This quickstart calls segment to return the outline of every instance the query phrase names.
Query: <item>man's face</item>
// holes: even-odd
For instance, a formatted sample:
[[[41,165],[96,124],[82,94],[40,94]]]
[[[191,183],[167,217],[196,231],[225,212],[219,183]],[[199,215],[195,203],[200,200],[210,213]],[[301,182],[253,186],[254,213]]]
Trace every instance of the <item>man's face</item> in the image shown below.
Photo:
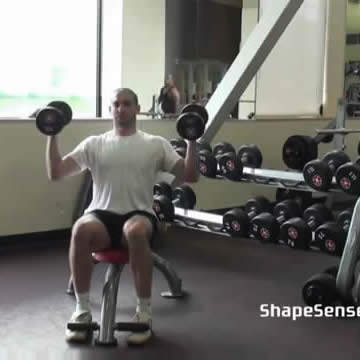
[[[134,97],[131,94],[124,91],[119,93],[115,94],[111,102],[111,113],[115,122],[119,126],[132,126],[136,120],[136,116],[139,111],[139,107],[140,106],[136,105]]]

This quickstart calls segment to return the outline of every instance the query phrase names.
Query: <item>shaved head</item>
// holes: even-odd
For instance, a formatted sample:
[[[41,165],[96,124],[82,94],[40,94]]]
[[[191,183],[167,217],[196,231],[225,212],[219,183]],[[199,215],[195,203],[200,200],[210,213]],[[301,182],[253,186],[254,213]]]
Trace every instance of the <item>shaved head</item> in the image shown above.
[[[136,93],[132,90],[129,88],[118,88],[113,91],[113,97],[118,97],[118,95],[122,94],[126,94],[131,96],[133,100],[134,104],[134,105],[138,105],[138,97]]]

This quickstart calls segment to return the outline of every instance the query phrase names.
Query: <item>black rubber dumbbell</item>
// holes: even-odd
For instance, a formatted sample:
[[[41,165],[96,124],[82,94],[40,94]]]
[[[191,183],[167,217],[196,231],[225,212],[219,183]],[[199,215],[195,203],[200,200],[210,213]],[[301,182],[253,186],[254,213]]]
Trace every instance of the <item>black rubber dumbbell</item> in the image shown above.
[[[54,101],[49,103],[46,107],[39,110],[36,115],[36,125],[39,131],[44,134],[50,136],[56,135],[61,132],[64,127],[69,124],[72,119],[72,110],[70,106],[66,103],[61,101]]]
[[[314,275],[310,278],[306,282],[303,286],[302,291],[302,296],[305,303],[309,306],[321,305],[324,306],[329,306],[333,305],[340,300],[340,296],[337,290],[336,285],[336,278],[330,274],[325,272]]]
[[[215,145],[212,152],[206,149],[199,152],[199,168],[201,175],[211,178],[215,178],[217,175],[221,175],[219,166],[218,162],[223,155],[229,153],[236,153],[234,147],[230,143],[222,142]]]
[[[335,175],[336,181],[339,187],[346,193],[353,195],[360,195],[360,156],[354,163],[350,162],[343,165],[338,168]]]
[[[179,207],[185,209],[193,209],[196,203],[196,195],[190,186],[185,184],[178,187],[174,189],[172,193],[172,198],[164,195],[154,195],[153,208],[159,220],[169,222],[174,221],[175,217],[175,207]]]
[[[302,213],[302,208],[298,201],[289,199],[281,202],[275,205],[273,210],[273,214],[267,213],[262,213],[258,215],[251,220],[250,228],[250,232],[253,237],[263,242],[278,242],[278,238],[280,231],[280,226],[287,220],[291,218],[297,217],[301,217]]]
[[[315,232],[315,243],[319,244],[320,250],[328,254],[337,256],[341,256],[345,246],[347,235],[350,225],[352,217],[352,209],[348,209],[339,213],[336,219],[336,222],[328,222],[318,227]]]
[[[238,154],[231,153],[227,153],[222,156],[219,160],[219,165],[221,174],[230,180],[236,181],[240,180],[243,176],[243,167],[257,168],[261,168],[263,158],[260,150],[258,146],[253,144],[241,146],[237,153]]]
[[[342,165],[350,161],[349,156],[345,152],[337,150],[333,150],[325,154],[322,160],[318,159],[308,162],[305,166],[303,170],[304,179],[307,184],[312,188],[318,191],[328,191],[332,183],[333,176],[335,175],[337,169]]]
[[[283,160],[286,165],[291,169],[298,170],[303,170],[305,164],[312,160],[317,158],[318,154],[318,145],[320,142],[324,143],[328,143],[332,141],[334,136],[331,134],[324,135],[320,134],[314,137],[298,135],[293,135],[287,139],[283,146],[282,153]]]
[[[258,196],[248,200],[245,205],[244,209],[240,208],[235,208],[228,211],[223,215],[223,227],[227,232],[233,236],[241,237],[245,237],[249,235],[250,220],[260,213],[266,212],[270,212],[272,207],[269,200],[262,196]]]
[[[181,113],[177,120],[176,128],[179,134],[182,138],[189,140],[194,140],[198,139],[203,135],[208,118],[208,113],[205,107],[199,104],[187,104],[181,111]]]
[[[166,182],[158,182],[160,183],[156,183],[153,188],[153,195],[156,196],[165,196],[171,199],[172,199],[173,192],[172,189],[171,185]]]
[[[309,249],[312,240],[313,234],[317,227],[318,227],[326,222],[333,220],[333,216],[331,211],[323,204],[317,203],[309,207],[305,210],[302,218],[300,217],[291,218],[282,224],[280,229],[281,239],[290,247],[296,249],[301,249],[305,250]]]
[[[171,138],[170,143],[175,150],[181,157],[185,158],[187,149],[187,142],[183,139],[172,139]],[[198,142],[196,143],[197,147],[197,151],[199,152],[203,150],[206,150],[212,152],[212,149],[210,145],[206,143],[202,143]]]

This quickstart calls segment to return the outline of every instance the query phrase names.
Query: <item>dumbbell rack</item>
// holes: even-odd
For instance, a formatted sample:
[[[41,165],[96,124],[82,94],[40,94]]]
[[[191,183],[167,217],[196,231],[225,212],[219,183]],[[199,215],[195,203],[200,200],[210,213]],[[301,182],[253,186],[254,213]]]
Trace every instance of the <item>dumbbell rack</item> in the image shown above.
[[[250,183],[269,186],[282,189],[302,191],[307,192],[311,192],[317,195],[323,195],[327,196],[327,203],[328,207],[332,207],[332,203],[336,194],[341,194],[342,197],[351,195],[344,194],[337,184],[334,178],[332,184],[328,192],[319,192],[313,189],[306,184],[302,172],[268,169],[257,169],[244,167],[243,172],[243,176],[236,182],[243,183]],[[189,226],[191,223],[208,227],[212,232],[214,228],[220,228],[222,224],[222,216],[211,213],[207,213],[202,211],[191,210],[187,210],[179,208],[175,208],[175,213],[178,221],[176,223],[180,226]],[[334,150],[345,150],[345,145],[344,137],[349,133],[357,132],[357,130],[345,130],[346,112],[346,103],[344,99],[339,99],[336,120],[331,120],[326,129],[316,130],[317,134],[334,134]],[[215,179],[230,181],[222,176],[217,175]]]

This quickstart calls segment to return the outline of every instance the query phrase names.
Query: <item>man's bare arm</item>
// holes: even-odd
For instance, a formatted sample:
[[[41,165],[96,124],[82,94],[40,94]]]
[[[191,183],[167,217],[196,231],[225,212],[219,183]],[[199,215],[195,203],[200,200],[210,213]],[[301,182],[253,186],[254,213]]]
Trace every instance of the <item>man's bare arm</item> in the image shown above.
[[[51,181],[56,181],[60,180],[65,177],[75,175],[80,173],[81,169],[77,163],[70,156],[66,156],[62,158],[59,152],[58,143],[58,136],[50,136],[47,141],[46,154],[46,162],[47,172],[48,176]]]

